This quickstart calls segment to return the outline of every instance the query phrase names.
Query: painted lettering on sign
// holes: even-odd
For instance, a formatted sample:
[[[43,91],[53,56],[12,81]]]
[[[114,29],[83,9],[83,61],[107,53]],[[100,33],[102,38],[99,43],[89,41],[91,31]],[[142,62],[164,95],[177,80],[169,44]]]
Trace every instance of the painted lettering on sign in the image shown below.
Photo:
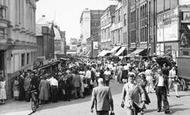
[[[185,23],[190,22],[190,12],[183,12],[183,17],[182,22],[187,22]]]

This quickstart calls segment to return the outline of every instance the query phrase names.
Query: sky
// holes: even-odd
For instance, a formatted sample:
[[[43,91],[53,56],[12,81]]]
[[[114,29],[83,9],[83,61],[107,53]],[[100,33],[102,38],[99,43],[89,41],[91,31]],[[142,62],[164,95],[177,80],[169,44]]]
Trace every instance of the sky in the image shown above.
[[[44,14],[49,21],[54,21],[59,27],[60,25],[61,30],[66,31],[66,36],[68,42],[69,38],[79,38],[80,36],[80,17],[82,12],[85,8],[94,9],[99,9],[104,10],[111,4],[115,4],[117,3],[111,0],[40,0],[37,2],[36,19],[37,20],[43,16]]]

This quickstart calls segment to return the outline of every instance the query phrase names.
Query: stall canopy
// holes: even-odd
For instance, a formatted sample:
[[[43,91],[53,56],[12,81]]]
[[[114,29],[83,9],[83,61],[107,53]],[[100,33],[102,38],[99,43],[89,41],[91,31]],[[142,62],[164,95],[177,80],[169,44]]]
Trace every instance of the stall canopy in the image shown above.
[[[114,53],[118,51],[121,47],[122,46],[116,46],[109,52],[113,54]]]
[[[114,55],[117,56],[125,55],[126,48],[125,47],[121,47],[119,51]]]
[[[110,51],[106,50],[101,51],[98,55],[98,57],[110,56],[109,55],[111,54]]]
[[[147,54],[146,50],[147,52],[147,49],[139,48],[137,49],[133,52],[127,55],[127,57],[133,57],[137,55],[142,55],[143,56]]]

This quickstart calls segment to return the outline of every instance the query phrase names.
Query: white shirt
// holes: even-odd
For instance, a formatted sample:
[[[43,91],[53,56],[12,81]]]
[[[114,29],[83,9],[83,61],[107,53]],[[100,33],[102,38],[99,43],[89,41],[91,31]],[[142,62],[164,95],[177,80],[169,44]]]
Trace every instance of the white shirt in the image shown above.
[[[58,86],[58,81],[54,78],[53,77],[49,79],[50,85],[53,86]]]
[[[84,77],[88,78],[91,78],[91,71],[89,70],[86,71],[86,76]]]
[[[96,72],[96,76],[99,77],[100,76],[100,72]]]
[[[158,86],[164,86],[164,77],[160,75],[158,75]]]
[[[104,73],[104,75],[111,75],[111,72],[106,70]]]
[[[152,76],[152,71],[149,69],[148,69],[143,73],[147,76]]]
[[[172,69],[172,70],[169,71],[169,78],[174,78],[176,75],[176,71]]]
[[[128,72],[128,75],[134,75],[135,77],[135,73],[133,72]]]

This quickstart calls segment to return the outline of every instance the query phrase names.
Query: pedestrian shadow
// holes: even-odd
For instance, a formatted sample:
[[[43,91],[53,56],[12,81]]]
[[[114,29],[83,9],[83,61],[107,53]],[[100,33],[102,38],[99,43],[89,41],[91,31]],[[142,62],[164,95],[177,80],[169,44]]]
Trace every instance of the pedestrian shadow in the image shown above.
[[[185,104],[173,104],[175,105],[171,105],[169,106],[173,109],[171,109],[172,113],[170,114],[177,112],[177,111],[181,111],[183,110],[173,108],[171,107],[183,106]],[[157,111],[157,109],[149,109],[145,110],[145,113],[151,113]],[[189,107],[188,109],[190,109]],[[186,109],[185,108],[185,110],[186,110]]]
[[[30,102],[21,101],[17,101],[12,100],[8,101],[7,102],[5,105],[0,105],[0,115],[3,114],[7,114],[13,112],[29,111],[28,114],[31,115],[35,115],[35,113],[30,113],[31,109],[31,105]],[[82,103],[89,102],[89,106],[90,105],[91,95],[87,95],[85,98],[73,99],[70,101],[61,101],[61,100],[55,103],[51,103],[51,102],[47,104],[40,105],[40,106],[37,110],[37,112],[40,111],[53,108],[57,108],[58,107],[71,105],[78,104]],[[115,81],[111,81],[110,83],[110,87],[112,92],[112,95],[116,95],[121,93],[123,85],[117,85]]]
[[[78,104],[82,103],[89,102],[89,105],[90,103],[89,101],[91,100],[91,95],[87,95],[87,96],[84,97],[86,98],[72,99],[70,100],[72,101],[59,101],[55,103],[50,103],[41,105],[38,109],[37,111],[40,111],[48,109],[60,107],[62,106],[62,107],[70,105]],[[117,81],[111,80],[110,84],[110,88],[112,93],[112,95],[116,95],[121,93],[122,91],[122,86],[124,85],[121,85],[117,86],[119,85],[115,82]]]
[[[172,108],[170,109],[171,111],[170,115],[171,113],[171,115],[177,113],[175,112],[182,111],[189,110],[190,108]]]
[[[182,106],[185,104],[173,104],[175,105],[170,105],[170,107]]]
[[[144,111],[146,112],[144,113],[151,113],[155,111],[157,111],[157,109],[149,109]]]
[[[190,97],[190,94],[186,94],[188,95],[180,95],[180,97]]]

